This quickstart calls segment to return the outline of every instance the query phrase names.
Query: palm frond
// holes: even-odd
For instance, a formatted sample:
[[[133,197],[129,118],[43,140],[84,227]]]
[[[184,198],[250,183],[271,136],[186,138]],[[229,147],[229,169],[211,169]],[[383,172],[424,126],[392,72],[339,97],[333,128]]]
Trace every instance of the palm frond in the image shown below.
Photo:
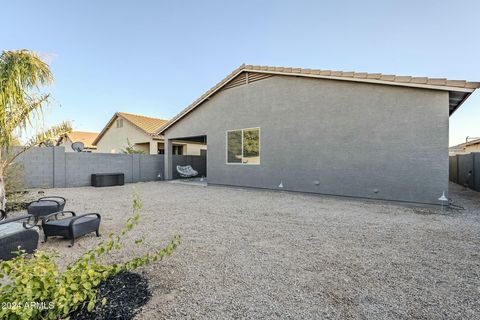
[[[30,147],[37,146],[41,144],[52,140],[58,137],[66,134],[71,132],[72,128],[69,122],[63,122],[58,125],[56,125],[50,128],[49,129],[39,133],[31,139],[26,143],[26,147]]]
[[[0,57],[0,147],[8,148],[12,142],[12,138],[13,132],[17,129],[24,130],[31,122],[33,117],[40,116],[43,105],[48,102],[49,95],[41,93],[41,89],[46,85],[52,83],[53,77],[48,65],[41,60],[35,53],[27,50],[19,50],[17,51],[3,51]]]
[[[38,133],[33,137],[19,150],[17,149],[13,154],[7,153],[4,162],[0,165],[4,168],[8,167],[16,158],[33,147],[37,146],[55,139],[61,136],[71,132],[72,130],[71,126],[69,122],[62,122],[61,124],[53,126],[46,130]]]

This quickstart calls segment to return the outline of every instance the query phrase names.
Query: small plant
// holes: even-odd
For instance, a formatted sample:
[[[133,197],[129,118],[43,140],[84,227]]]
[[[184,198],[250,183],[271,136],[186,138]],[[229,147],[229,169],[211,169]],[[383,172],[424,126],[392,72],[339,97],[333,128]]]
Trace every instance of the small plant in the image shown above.
[[[124,149],[120,150],[125,154],[144,154],[145,152],[141,150],[136,149],[134,145],[130,143],[129,139],[127,137],[127,145]]]
[[[110,234],[107,240],[101,243],[95,248],[86,252],[77,260],[70,264],[64,272],[60,271],[55,261],[57,254],[53,252],[48,253],[39,250],[30,259],[22,251],[14,260],[0,262],[0,277],[3,284],[0,288],[0,300],[1,304],[0,319],[50,319],[67,318],[72,311],[85,306],[88,311],[92,311],[98,300],[96,287],[103,281],[120,272],[134,269],[162,259],[171,254],[180,243],[180,236],[175,235],[168,245],[153,252],[132,259],[124,263],[105,265],[99,262],[99,258],[114,250],[122,248],[121,239],[124,235],[138,224],[141,205],[140,199],[135,194],[133,202],[133,216],[127,220],[121,231],[117,234]],[[101,301],[102,305],[107,302],[104,296]],[[136,245],[142,242],[138,239]]]

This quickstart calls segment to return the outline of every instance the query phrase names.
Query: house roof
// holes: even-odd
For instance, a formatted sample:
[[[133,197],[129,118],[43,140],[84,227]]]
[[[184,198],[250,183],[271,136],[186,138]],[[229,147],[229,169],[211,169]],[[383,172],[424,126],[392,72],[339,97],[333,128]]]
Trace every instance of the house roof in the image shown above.
[[[97,147],[93,145],[93,141],[95,140],[98,135],[98,133],[94,132],[74,131],[73,131],[65,135],[73,142],[82,142],[86,148],[95,149]],[[63,139],[65,137],[60,137],[60,138],[57,143],[57,145],[59,145]]]
[[[476,139],[466,142],[450,147],[448,148],[451,150],[460,150],[472,145],[480,144],[480,138]]]
[[[161,134],[167,129],[187,114],[213,95],[239,75],[245,72],[275,75],[297,76],[313,78],[327,79],[348,81],[380,84],[421,88],[448,91],[449,93],[449,99],[450,115],[462,104],[475,89],[480,88],[480,82],[470,82],[463,80],[449,80],[445,78],[435,78],[391,75],[376,73],[335,71],[329,70],[309,69],[286,67],[260,66],[243,64],[206,92],[191,104],[173,118],[156,133]]]
[[[480,143],[480,139],[476,139],[471,141],[470,141],[465,145],[468,146],[478,144]]]
[[[150,117],[122,112],[116,112],[93,142],[94,145],[96,145],[117,118],[121,118],[127,121],[142,131],[146,134],[152,136],[157,136],[156,133],[160,128],[168,122],[168,120]]]

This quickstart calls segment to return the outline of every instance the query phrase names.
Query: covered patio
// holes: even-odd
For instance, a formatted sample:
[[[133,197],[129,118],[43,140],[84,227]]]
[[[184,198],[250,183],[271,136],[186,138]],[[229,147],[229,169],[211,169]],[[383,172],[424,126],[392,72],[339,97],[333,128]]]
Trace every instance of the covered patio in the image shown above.
[[[165,149],[165,170],[164,174],[166,180],[191,178],[202,179],[207,177],[207,135],[198,135],[200,136],[178,137],[170,139],[166,139],[164,143]],[[188,144],[189,147],[194,146],[197,155],[190,155],[176,153],[175,146],[183,143]],[[198,173],[191,177],[180,174],[177,169],[177,166],[184,167],[189,166]]]

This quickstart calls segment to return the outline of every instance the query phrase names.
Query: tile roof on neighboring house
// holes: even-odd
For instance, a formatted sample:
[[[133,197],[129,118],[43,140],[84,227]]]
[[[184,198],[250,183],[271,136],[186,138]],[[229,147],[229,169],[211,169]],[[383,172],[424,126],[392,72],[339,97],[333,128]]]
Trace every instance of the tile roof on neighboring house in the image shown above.
[[[480,144],[480,138],[479,138],[459,144],[448,148],[451,150],[453,150],[462,149],[466,147],[471,145]]]
[[[95,140],[99,133],[93,132],[73,131],[65,135],[71,140],[72,144],[74,142],[82,142],[86,148],[92,149],[96,149],[96,146],[93,145],[93,141]],[[57,143],[57,145],[59,145],[63,139],[65,137],[60,137],[60,138]]]
[[[260,74],[296,76],[325,79],[381,84],[449,91],[450,93],[450,115],[458,108],[475,89],[480,88],[480,82],[468,82],[464,80],[450,80],[443,78],[436,78],[389,75],[378,73],[334,71],[330,70],[309,69],[286,67],[260,66],[248,65],[243,64],[206,92],[186,108],[173,118],[156,133],[161,134],[168,128],[192,110],[209,98],[227,84],[233,80],[239,75],[244,72]]]
[[[472,140],[466,143],[466,146],[474,145],[476,144],[480,144],[480,138],[478,139]]]
[[[470,141],[465,142],[454,146],[449,147],[449,152],[451,155],[456,154],[461,154],[468,153],[467,147],[480,144],[480,138],[477,138]]]
[[[123,112],[117,112],[117,116],[118,115],[126,119],[141,129],[145,132],[149,134],[153,134],[157,132],[162,126],[168,122],[168,120],[161,119],[157,118],[148,117],[140,115],[131,114]]]
[[[122,118],[129,122],[142,131],[146,134],[152,136],[157,136],[156,133],[160,128],[168,122],[168,120],[150,117],[122,112],[116,112],[114,115],[93,142],[96,145],[117,118]]]

